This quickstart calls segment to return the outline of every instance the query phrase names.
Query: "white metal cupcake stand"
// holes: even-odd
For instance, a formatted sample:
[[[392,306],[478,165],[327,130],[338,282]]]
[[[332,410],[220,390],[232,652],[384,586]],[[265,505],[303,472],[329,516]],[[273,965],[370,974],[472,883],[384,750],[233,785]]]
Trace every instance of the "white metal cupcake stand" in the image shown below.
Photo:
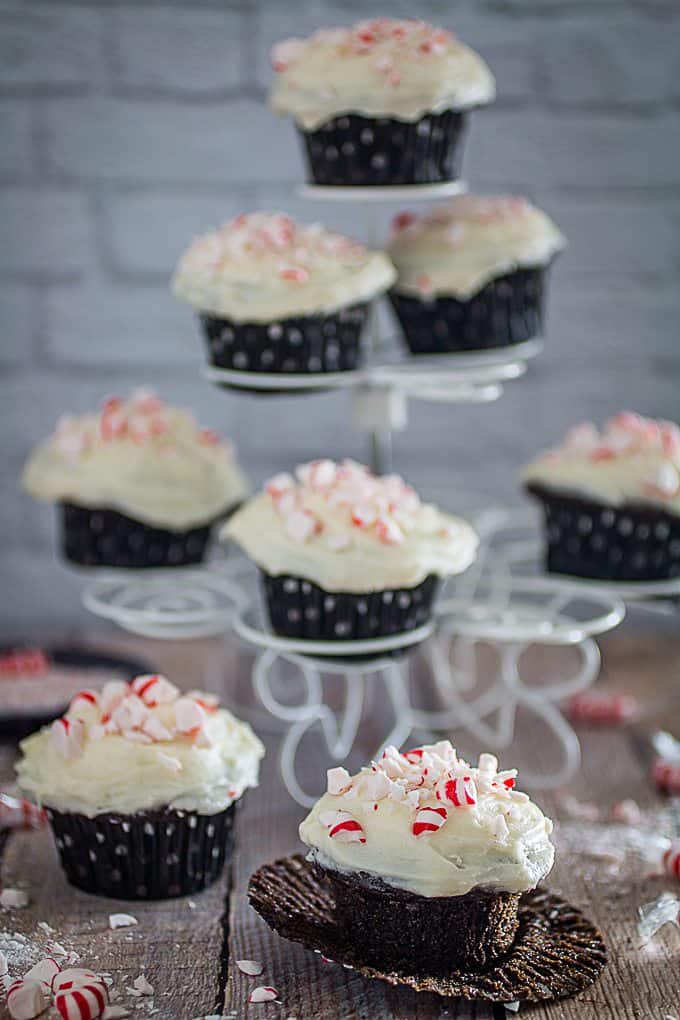
[[[361,747],[363,758],[387,744],[464,732],[481,748],[501,751],[512,745],[518,711],[528,712],[554,735],[555,763],[551,771],[522,768],[524,782],[537,788],[560,785],[577,771],[580,761],[579,740],[559,707],[563,699],[595,682],[601,658],[594,638],[618,625],[625,615],[624,601],[680,596],[680,580],[658,584],[601,585],[543,573],[539,563],[538,517],[526,511],[491,508],[472,519],[481,539],[479,557],[471,569],[446,587],[431,623],[407,634],[369,640],[334,642],[286,639],[271,633],[260,595],[255,569],[235,551],[202,567],[160,571],[104,572],[87,585],[82,596],[87,609],[133,633],[160,639],[186,639],[233,633],[256,650],[251,680],[263,707],[284,729],[279,759],[283,780],[291,796],[302,805],[312,805],[324,784],[321,775],[316,790],[304,790],[299,775],[300,753],[307,739],[324,738],[330,764],[345,761],[360,741],[361,725],[371,719],[371,701],[378,696],[389,703],[392,718],[385,733],[378,736],[375,747]],[[289,375],[233,372],[206,366],[203,374],[218,386],[247,390],[286,390],[299,394],[343,387],[352,391],[352,422],[370,434],[372,468],[379,473],[389,469],[392,432],[406,427],[408,399],[461,403],[494,401],[501,395],[504,384],[525,374],[527,361],[543,349],[537,340],[503,350],[416,358],[385,349],[374,312],[368,367],[353,372]],[[465,189],[457,183],[403,188],[341,188],[306,186],[300,193],[309,199],[365,203],[369,243],[375,243],[374,205],[382,201],[402,203],[446,197]],[[527,683],[522,670],[528,649],[541,648],[547,680],[539,685]],[[418,659],[418,689],[427,688],[428,708],[418,706],[412,681]],[[480,665],[480,646],[491,646],[495,665]],[[563,647],[572,647],[576,654],[565,658]]]

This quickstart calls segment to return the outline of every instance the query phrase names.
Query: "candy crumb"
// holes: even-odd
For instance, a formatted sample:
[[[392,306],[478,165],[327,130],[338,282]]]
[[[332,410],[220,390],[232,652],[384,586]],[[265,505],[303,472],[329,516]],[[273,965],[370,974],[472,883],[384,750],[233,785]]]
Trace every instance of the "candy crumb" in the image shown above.
[[[520,1005],[520,1001],[512,1001],[514,1002],[504,1003],[506,1011],[514,1012],[515,1013],[519,1012]]]
[[[258,1003],[272,1001],[278,999],[278,992],[273,986],[259,986],[252,991],[249,997],[249,1003]]]
[[[263,971],[263,965],[257,961],[245,959],[235,961],[238,969],[244,974],[251,976],[259,976]]]
[[[29,902],[29,898],[26,892],[22,890],[11,888],[5,888],[0,893],[0,906],[8,910],[17,909],[21,909],[27,906]]]
[[[138,925],[138,920],[132,915],[124,913],[115,913],[110,915],[109,916],[109,926],[111,930]]]

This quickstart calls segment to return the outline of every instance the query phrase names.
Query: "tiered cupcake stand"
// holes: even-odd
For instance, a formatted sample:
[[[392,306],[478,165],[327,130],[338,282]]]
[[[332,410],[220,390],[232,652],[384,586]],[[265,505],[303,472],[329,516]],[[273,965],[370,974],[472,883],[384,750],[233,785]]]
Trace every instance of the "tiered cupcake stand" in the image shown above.
[[[320,729],[333,762],[345,761],[353,749],[373,697],[381,686],[391,709],[392,723],[378,743],[401,745],[415,733],[425,736],[464,730],[481,746],[500,751],[512,745],[518,709],[528,711],[553,733],[556,764],[551,772],[522,769],[525,780],[537,787],[556,786],[574,774],[580,764],[579,740],[558,706],[566,697],[593,684],[601,662],[595,637],[617,626],[625,614],[624,600],[680,595],[680,580],[659,585],[609,585],[545,575],[537,566],[539,539],[536,519],[524,512],[488,508],[473,521],[481,537],[480,555],[471,570],[446,588],[432,623],[407,634],[363,641],[330,642],[284,639],[271,632],[261,600],[254,568],[234,550],[202,567],[159,571],[103,573],[85,587],[82,601],[89,610],[131,632],[155,638],[187,639],[232,632],[256,650],[252,679],[261,703],[284,730],[280,754],[281,775],[290,794],[299,804],[310,805],[320,791],[303,790],[298,778],[297,756],[307,736]],[[221,388],[295,395],[342,388],[352,392],[351,421],[370,435],[372,469],[379,473],[390,470],[392,433],[407,427],[407,401],[417,399],[456,404],[497,400],[505,383],[523,376],[528,360],[543,349],[539,339],[499,350],[416,358],[390,350],[383,341],[374,307],[367,367],[351,372],[289,375],[228,371],[205,365],[203,375]],[[309,200],[362,203],[370,246],[376,244],[375,213],[380,202],[412,203],[446,197],[465,189],[459,181],[449,184],[400,188],[338,188],[307,185],[300,193]],[[554,649],[575,648],[578,664],[565,676],[563,653],[545,670],[551,681],[537,687],[523,682],[522,663],[526,650],[540,645],[547,662]],[[410,678],[416,648],[420,656],[419,676],[428,675],[437,708],[420,708],[413,703]],[[483,693],[475,693],[480,680],[476,646],[484,644],[495,647],[497,667],[493,678],[485,672]],[[281,697],[291,685],[302,694],[294,705]],[[332,705],[324,696],[331,685]]]

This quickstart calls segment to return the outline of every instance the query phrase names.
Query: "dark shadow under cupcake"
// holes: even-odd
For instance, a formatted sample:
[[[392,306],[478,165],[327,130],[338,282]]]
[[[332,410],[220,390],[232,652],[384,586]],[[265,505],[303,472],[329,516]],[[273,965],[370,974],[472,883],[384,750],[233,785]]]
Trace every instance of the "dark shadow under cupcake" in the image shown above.
[[[450,296],[437,296],[430,299],[407,294],[394,289],[389,292],[389,298],[400,325],[409,350],[414,354],[452,353],[496,348],[521,343],[542,335],[544,324],[544,306],[547,295],[548,267],[518,269],[496,278],[466,301]]]

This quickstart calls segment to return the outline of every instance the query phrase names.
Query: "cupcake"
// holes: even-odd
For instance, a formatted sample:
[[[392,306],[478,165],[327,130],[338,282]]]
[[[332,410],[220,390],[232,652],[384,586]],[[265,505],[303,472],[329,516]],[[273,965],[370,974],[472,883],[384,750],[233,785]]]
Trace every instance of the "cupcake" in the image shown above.
[[[336,923],[364,964],[385,971],[445,975],[453,969],[473,970],[487,967],[511,948],[518,926],[518,905],[521,894],[536,887],[553,866],[554,850],[549,838],[553,825],[526,795],[515,790],[515,770],[499,772],[497,759],[491,754],[481,754],[476,769],[460,758],[447,740],[403,753],[389,746],[381,758],[352,777],[343,767],[328,770],[328,790],[300,826],[300,838],[309,848],[308,858],[336,903]]]
[[[212,430],[200,428],[188,411],[170,407],[149,391],[138,390],[126,401],[115,397],[105,401],[99,413],[60,419],[52,436],[35,449],[23,471],[23,488],[35,498],[58,503],[61,514],[63,556],[78,565],[130,568],[175,567],[203,561],[213,526],[242,500],[247,488],[230,446]]]
[[[22,741],[17,770],[20,788],[46,810],[67,879],[73,885],[90,893],[127,899],[153,899],[195,893],[216,880],[232,851],[235,808],[246,789],[257,785],[259,763],[265,749],[249,727],[218,706],[215,697],[198,691],[184,695],[164,677],[146,674],[129,683],[109,682],[99,693],[83,690],[73,699],[66,715]]]
[[[238,543],[261,570],[272,630],[281,636],[337,641],[373,638],[409,632],[427,622],[440,579],[463,572],[475,558],[477,537],[467,523],[421,502],[416,492],[398,476],[375,477],[366,467],[351,461],[318,460],[296,468],[296,477],[280,473],[266,484],[265,491],[245,504],[228,522],[222,534]]]
[[[448,31],[431,26],[424,21],[381,18],[357,23],[350,28],[321,29],[307,39],[289,39],[274,46],[271,59],[276,76],[271,94],[271,106],[277,113],[293,116],[302,139],[311,181],[323,185],[358,186],[423,184],[455,180],[460,175],[463,145],[470,109],[493,101],[495,90],[494,78],[483,60]]]
[[[566,242],[552,220],[521,197],[486,197],[467,195],[457,197],[419,217],[405,212],[394,219],[389,251],[399,275],[389,297],[412,354],[423,354],[477,350],[511,345],[539,336],[543,331],[549,265]]]
[[[660,581],[680,577],[680,427],[672,422],[656,421],[627,411],[608,420],[600,432],[591,422],[573,427],[560,445],[538,456],[522,473],[525,490],[540,503],[544,519],[546,568],[550,571],[583,577],[616,581]]]
[[[195,240],[181,258],[173,279],[174,294],[197,309],[212,365],[220,368],[259,373],[322,373],[357,369],[361,360],[361,335],[368,316],[369,301],[386,291],[395,279],[394,269],[385,254],[368,250],[358,242],[317,225],[300,225],[284,214],[260,212],[236,217],[217,230]]]

